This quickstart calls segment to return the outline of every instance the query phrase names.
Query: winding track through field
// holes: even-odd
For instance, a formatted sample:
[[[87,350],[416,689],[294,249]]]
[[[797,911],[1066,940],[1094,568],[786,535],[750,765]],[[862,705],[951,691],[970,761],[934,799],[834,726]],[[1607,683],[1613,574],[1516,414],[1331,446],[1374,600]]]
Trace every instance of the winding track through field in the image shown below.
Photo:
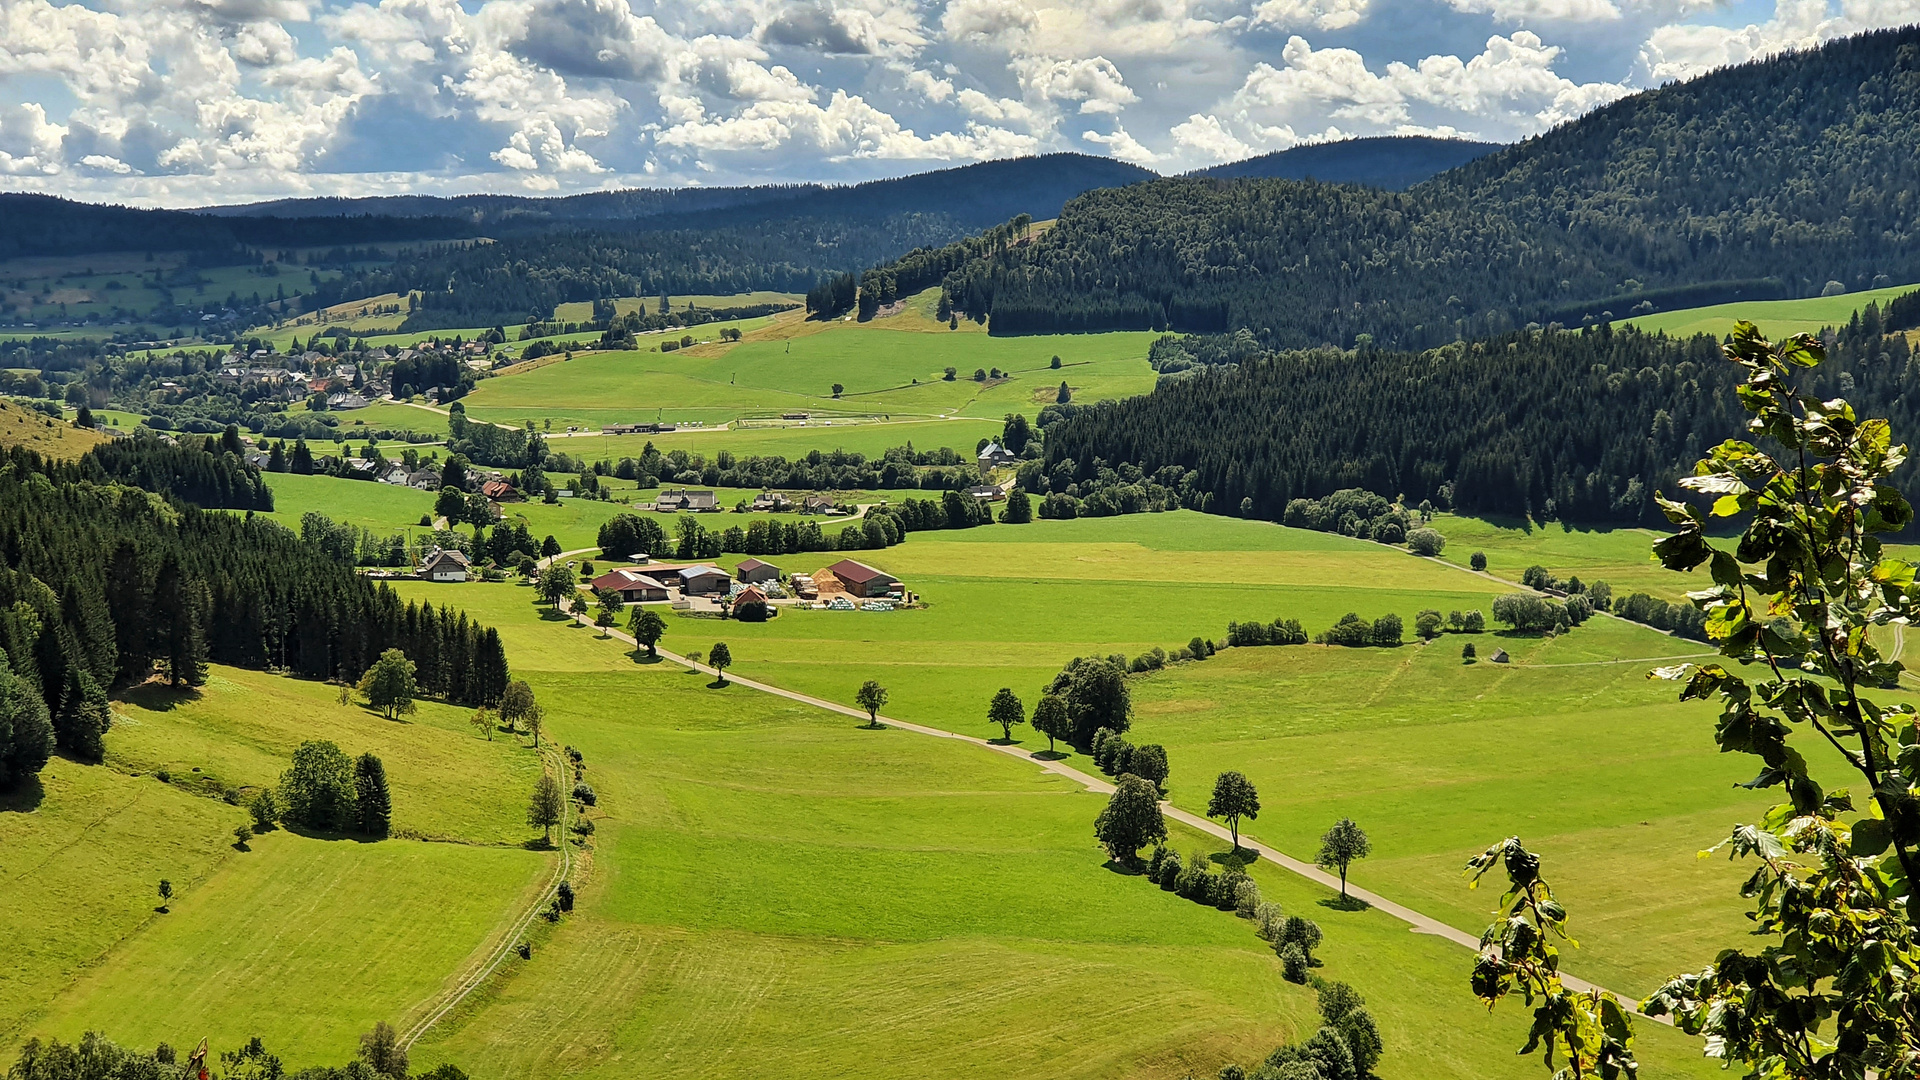
[[[1054,760],[1044,759],[1015,746],[884,716],[875,717],[883,725],[942,739],[958,741],[1016,758],[1074,782],[1095,793],[1110,794],[1115,790],[1114,784]],[[1348,883],[1346,893],[1408,924],[1413,932],[1438,936],[1477,952],[1480,938],[1375,893]],[[1239,836],[1239,846],[1252,850],[1278,866],[1332,891],[1342,887],[1338,877],[1253,839],[1243,832]],[[864,721],[869,717],[863,710],[739,676],[725,676],[727,682]],[[1161,807],[1167,817],[1218,838],[1233,840],[1228,828],[1162,800]],[[697,672],[722,677],[716,670],[656,646],[659,656]],[[1562,971],[1563,983],[1575,991],[1599,990],[1613,993]],[[617,631],[601,629],[606,636],[642,648],[632,636]],[[1614,996],[1639,1015],[1638,999],[1614,992]],[[591,626],[585,615],[572,616],[581,626]],[[1672,1025],[1667,1017],[1648,1017],[1664,1024]]]

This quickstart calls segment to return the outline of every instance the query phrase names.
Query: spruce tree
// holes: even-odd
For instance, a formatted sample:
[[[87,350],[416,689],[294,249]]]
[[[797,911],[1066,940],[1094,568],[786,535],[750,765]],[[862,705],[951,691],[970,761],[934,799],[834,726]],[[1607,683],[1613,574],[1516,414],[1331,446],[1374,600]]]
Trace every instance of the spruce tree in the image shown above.
[[[356,803],[359,821],[359,831],[364,835],[372,837],[386,837],[390,831],[391,799],[383,764],[379,758],[371,753],[364,753],[356,762],[355,774]]]

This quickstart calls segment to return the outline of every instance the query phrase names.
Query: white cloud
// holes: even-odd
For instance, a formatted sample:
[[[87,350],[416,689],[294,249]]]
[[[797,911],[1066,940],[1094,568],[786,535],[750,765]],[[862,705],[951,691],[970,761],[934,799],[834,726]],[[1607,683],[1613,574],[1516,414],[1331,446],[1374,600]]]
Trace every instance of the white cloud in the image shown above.
[[[1080,113],[1118,113],[1126,106],[1139,100],[1138,95],[1127,86],[1118,68],[1103,56],[1079,60],[1037,59],[1018,64],[1022,85],[1029,97],[1055,101],[1078,101]]]
[[[921,95],[927,100],[937,104],[945,101],[955,93],[955,86],[951,80],[941,78],[923,70],[916,69],[909,72],[904,80],[907,88]]]
[[[1614,21],[1623,17],[1620,9],[1610,0],[1447,0],[1454,10],[1472,14],[1488,14],[1498,21],[1513,23],[1535,23],[1545,21],[1588,22]]]
[[[1082,140],[1107,146],[1111,157],[1144,167],[1150,167],[1161,158],[1141,144],[1122,127],[1116,127],[1114,133],[1109,135],[1088,131],[1082,133]]]
[[[1303,29],[1310,27],[1322,30],[1338,30],[1355,25],[1366,17],[1370,5],[1368,0],[1263,0],[1253,8],[1253,25],[1270,26],[1285,30]]]
[[[792,0],[775,10],[757,29],[757,37],[764,43],[788,45],[829,54],[891,56],[910,56],[927,43],[916,12],[911,7],[882,3],[873,8],[837,4],[824,0]]]
[[[1649,81],[1656,83],[1689,78],[1721,66],[1736,64],[1790,50],[1811,48],[1824,41],[1860,31],[1920,23],[1920,0],[1842,0],[1836,14],[1827,0],[1777,0],[1773,18],[1763,23],[1751,23],[1741,27],[1674,24],[1655,29],[1641,50],[1640,59]]]
[[[1208,114],[1193,114],[1185,121],[1173,127],[1170,132],[1178,146],[1199,156],[1221,162],[1242,160],[1255,154],[1254,148],[1233,135],[1218,117]],[[1284,134],[1290,140],[1292,135],[1290,128]]]

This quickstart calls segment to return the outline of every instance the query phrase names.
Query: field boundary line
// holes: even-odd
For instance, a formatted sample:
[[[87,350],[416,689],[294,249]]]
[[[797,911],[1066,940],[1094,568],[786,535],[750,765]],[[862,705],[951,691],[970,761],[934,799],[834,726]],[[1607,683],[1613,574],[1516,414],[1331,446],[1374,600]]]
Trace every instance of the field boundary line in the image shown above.
[[[428,999],[431,1012],[407,1030],[399,1044],[402,1053],[410,1051],[416,1041],[487,981],[521,941],[533,920],[556,894],[558,887],[570,875],[572,860],[566,834],[572,809],[572,798],[563,795],[559,845],[560,859],[555,861],[553,874],[532,903],[514,919],[497,947],[465,978],[456,983],[449,996],[436,1009]],[[564,782],[567,760],[550,741],[541,756],[550,759],[557,768],[556,782]]]
[[[937,738],[967,743],[1041,767],[1043,771],[1078,783],[1096,794],[1112,794],[1115,784],[1054,760],[1042,760],[1022,748],[948,730],[877,715],[873,719],[887,726]],[[1476,952],[1480,949],[1480,938],[1349,882],[1346,893],[1408,924],[1412,932],[1441,937]],[[871,719],[864,710],[739,676],[722,676],[717,670],[656,646],[657,655],[694,671],[751,689],[864,721]],[[1314,865],[1292,857],[1241,832],[1238,845],[1253,850],[1276,865],[1329,890],[1341,889],[1341,880]],[[1178,807],[1163,798],[1160,803],[1165,816],[1220,839],[1233,839],[1227,827]],[[1636,997],[1616,993],[1561,970],[1563,984],[1577,992],[1597,991],[1614,994],[1628,1010],[1646,1018]],[[593,627],[583,614],[570,616],[578,625],[600,630],[604,636],[643,648],[632,636],[609,629]],[[1670,1027],[1668,1017],[1646,1017]]]

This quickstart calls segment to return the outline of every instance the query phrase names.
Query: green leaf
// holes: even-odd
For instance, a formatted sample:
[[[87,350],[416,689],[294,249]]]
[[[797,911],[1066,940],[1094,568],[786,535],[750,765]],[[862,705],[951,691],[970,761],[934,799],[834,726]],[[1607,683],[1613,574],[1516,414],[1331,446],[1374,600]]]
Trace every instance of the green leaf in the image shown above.
[[[1891,841],[1890,829],[1885,821],[1877,818],[1864,818],[1853,825],[1851,832],[1851,853],[1857,857],[1870,857],[1879,855],[1887,849]]]

